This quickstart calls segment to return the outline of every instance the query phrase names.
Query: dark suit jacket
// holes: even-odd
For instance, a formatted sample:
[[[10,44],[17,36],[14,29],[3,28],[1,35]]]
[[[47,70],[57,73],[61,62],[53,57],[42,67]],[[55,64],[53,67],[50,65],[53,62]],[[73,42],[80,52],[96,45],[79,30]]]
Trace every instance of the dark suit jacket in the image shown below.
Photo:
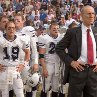
[[[62,61],[65,62],[65,69],[63,82],[64,84],[68,82],[69,70],[71,66],[70,65],[73,60],[76,60],[74,61],[78,60],[79,56],[80,58],[81,52],[82,38],[82,34],[81,27],[76,27],[78,28],[74,28],[69,30],[68,29],[65,35],[61,41],[57,44],[56,48],[56,52]],[[97,45],[97,28],[92,28],[92,29],[96,43],[96,47]],[[65,49],[67,48],[68,49],[68,53],[66,53]],[[97,47],[96,50],[97,52]]]

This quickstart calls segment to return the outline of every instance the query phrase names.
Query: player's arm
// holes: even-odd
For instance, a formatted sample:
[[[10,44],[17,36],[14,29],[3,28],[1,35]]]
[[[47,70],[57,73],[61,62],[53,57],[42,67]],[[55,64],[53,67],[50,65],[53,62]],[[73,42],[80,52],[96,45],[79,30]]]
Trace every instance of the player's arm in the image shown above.
[[[38,41],[39,49],[39,59],[40,63],[42,66],[43,72],[43,76],[46,77],[48,76],[48,72],[46,66],[45,58],[46,48],[46,41],[44,37],[46,37],[42,35],[38,37]]]
[[[5,67],[4,69],[5,66],[2,64],[0,64],[0,72],[5,71]]]
[[[37,43],[36,38],[37,37],[31,37],[31,64],[30,64],[32,69],[34,72],[38,71],[38,55],[37,46],[36,41]]]
[[[28,63],[30,58],[30,49],[24,49],[23,51],[25,52],[25,56],[24,61]]]
[[[21,64],[19,64],[18,69],[19,73],[20,72],[24,69],[25,66],[29,64],[30,54],[30,49],[23,49],[23,50],[25,54],[24,62]]]
[[[25,66],[29,64],[30,54],[30,41],[28,40],[26,40],[27,37],[25,37],[25,41],[24,42],[24,38],[23,40],[21,36],[22,41],[23,45],[22,49],[24,52],[25,53],[24,62],[20,62],[19,66],[18,67],[18,71],[21,72],[24,68]]]
[[[44,54],[45,56],[46,49],[44,48],[39,47],[39,56],[40,64],[42,65],[43,75],[45,77],[49,76],[48,75],[48,71],[47,71],[45,59]]]
[[[46,49],[44,48],[39,47],[39,56],[40,64],[41,64],[43,69],[46,69],[46,65],[44,56],[45,54]]]
[[[28,39],[29,38],[31,37],[25,36],[25,40],[23,41],[23,46],[22,49],[24,52],[25,53],[25,57],[24,57],[24,65],[28,65],[25,62],[27,62],[28,63],[30,58],[30,39]],[[27,39],[26,39],[27,38]]]

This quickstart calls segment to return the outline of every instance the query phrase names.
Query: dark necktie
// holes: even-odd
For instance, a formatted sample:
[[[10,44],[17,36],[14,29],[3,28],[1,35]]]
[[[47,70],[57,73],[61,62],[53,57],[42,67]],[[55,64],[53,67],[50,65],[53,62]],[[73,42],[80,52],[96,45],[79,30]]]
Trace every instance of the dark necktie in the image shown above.
[[[94,58],[93,47],[93,43],[92,38],[90,34],[90,29],[87,29],[87,63],[89,64],[93,64]]]

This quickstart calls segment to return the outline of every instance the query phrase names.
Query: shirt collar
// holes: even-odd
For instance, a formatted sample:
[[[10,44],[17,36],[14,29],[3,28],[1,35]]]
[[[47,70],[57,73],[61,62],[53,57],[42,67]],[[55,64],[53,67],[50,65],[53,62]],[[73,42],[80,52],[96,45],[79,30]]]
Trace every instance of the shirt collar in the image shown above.
[[[91,25],[90,28],[88,28],[82,23],[82,30],[83,28],[85,32],[84,33],[88,32],[87,31],[87,29],[90,29],[90,33],[92,30]]]

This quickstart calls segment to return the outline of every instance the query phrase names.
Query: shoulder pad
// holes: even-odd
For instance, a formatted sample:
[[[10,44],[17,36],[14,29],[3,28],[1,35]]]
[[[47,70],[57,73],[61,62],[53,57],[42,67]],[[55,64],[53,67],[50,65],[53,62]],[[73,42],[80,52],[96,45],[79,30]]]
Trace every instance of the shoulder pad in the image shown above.
[[[31,30],[28,32],[32,32],[36,30]]]
[[[45,33],[40,34],[43,35],[43,36],[48,34]]]
[[[22,34],[22,36],[25,36],[27,34]]]
[[[35,37],[37,35],[32,35],[32,37]]]
[[[37,35],[35,33],[31,33],[31,37],[35,37]]]

